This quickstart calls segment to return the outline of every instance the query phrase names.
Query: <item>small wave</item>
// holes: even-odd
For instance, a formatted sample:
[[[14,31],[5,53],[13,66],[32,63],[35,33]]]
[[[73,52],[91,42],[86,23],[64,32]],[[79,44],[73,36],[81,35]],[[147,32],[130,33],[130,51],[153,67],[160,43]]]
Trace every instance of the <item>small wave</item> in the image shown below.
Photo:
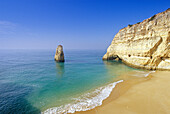
[[[119,81],[106,85],[108,86],[101,87],[97,89],[96,89],[92,92],[85,94],[77,98],[73,98],[74,102],[69,104],[64,105],[57,107],[50,108],[43,112],[41,113],[44,114],[59,114],[63,113],[65,114],[69,113],[73,113],[77,111],[86,111],[94,108],[98,106],[102,105],[103,100],[105,100],[108,96],[109,98],[109,96],[112,91],[114,87],[115,89],[116,84],[121,83],[119,82],[123,82],[123,80],[119,80]]]
[[[156,71],[150,71],[149,73],[145,74],[145,78],[146,77],[150,74]]]
[[[133,76],[142,77],[146,77],[150,74],[156,72],[154,71],[135,71],[137,72],[132,75]]]

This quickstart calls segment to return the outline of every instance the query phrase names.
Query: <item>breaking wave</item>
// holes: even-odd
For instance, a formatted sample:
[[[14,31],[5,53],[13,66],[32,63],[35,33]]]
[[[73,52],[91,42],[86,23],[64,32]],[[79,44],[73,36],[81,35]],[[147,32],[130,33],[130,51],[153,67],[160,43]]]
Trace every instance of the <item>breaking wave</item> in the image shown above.
[[[119,82],[123,82],[123,80],[118,80],[120,81],[115,82],[99,88],[94,90],[93,92],[87,93],[77,98],[73,98],[73,102],[69,104],[64,105],[57,107],[50,108],[43,112],[41,113],[44,114],[59,114],[63,113],[65,114],[69,113],[73,113],[77,111],[86,111],[94,108],[98,106],[102,105],[103,100],[105,100],[108,96],[109,98],[109,96],[112,91],[114,87],[115,89],[116,84],[121,83]]]

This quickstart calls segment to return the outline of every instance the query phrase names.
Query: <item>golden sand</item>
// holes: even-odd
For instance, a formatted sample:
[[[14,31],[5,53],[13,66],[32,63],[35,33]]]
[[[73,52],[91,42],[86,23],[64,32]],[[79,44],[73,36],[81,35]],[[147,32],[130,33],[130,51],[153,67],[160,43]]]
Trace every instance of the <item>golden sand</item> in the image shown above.
[[[152,73],[147,77],[145,77],[141,78],[133,76],[129,77],[129,75],[124,75],[120,78],[126,80],[122,83],[120,83],[116,85],[111,94],[105,101],[104,99],[102,106],[97,107],[94,109],[88,111],[82,112],[77,112],[77,114],[170,114],[170,72],[168,71],[158,71],[154,73]]]

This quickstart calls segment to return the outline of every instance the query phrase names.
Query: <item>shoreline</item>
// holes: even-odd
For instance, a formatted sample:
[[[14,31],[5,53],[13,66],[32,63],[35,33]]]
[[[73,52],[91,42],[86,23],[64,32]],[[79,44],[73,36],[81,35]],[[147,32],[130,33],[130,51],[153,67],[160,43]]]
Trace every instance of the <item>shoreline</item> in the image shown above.
[[[170,106],[170,99],[169,101],[170,94],[169,89],[170,85],[169,80],[170,82],[170,72],[166,71],[157,71],[153,73],[151,73],[146,77],[141,77],[131,76],[134,74],[123,75],[118,78],[123,79],[124,79],[124,82],[122,83],[117,84],[115,88],[113,90],[108,98],[103,101],[102,105],[94,108],[94,109],[82,112],[76,112],[75,114],[101,114],[108,113],[106,114],[119,113],[126,113],[124,114],[131,113],[141,113],[139,114],[146,113],[146,114],[153,113],[170,113],[170,109],[167,107]]]
[[[53,107],[46,110],[42,112],[42,114],[55,113],[73,113],[83,111],[87,111],[93,109],[98,106],[101,106],[103,101],[103,100],[107,99],[110,95],[112,91],[115,87],[118,84],[123,82],[123,80],[117,80],[119,81],[115,81],[104,86],[102,86],[100,87],[83,94],[76,98],[73,98],[78,100],[78,102],[74,102],[64,105],[62,105],[58,107]]]

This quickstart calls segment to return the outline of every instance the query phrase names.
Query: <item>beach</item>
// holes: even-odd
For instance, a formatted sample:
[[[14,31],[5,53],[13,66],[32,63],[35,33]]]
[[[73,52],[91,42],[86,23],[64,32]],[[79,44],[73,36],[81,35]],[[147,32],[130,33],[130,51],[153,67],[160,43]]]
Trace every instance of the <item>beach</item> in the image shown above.
[[[91,110],[83,112],[78,112],[75,114],[121,114],[157,114],[166,114],[170,113],[170,94],[169,90],[170,85],[169,80],[170,82],[170,72],[168,71],[156,71],[156,72],[149,73],[147,77],[139,77],[131,76],[134,74],[125,74],[119,77],[120,79],[124,78],[124,82],[122,83],[117,84],[116,86],[111,93],[109,97],[105,100],[104,100],[102,105]]]
[[[170,0],[149,0],[145,1],[141,0],[1,0],[0,5],[0,97],[0,114],[170,114],[170,6]]]

